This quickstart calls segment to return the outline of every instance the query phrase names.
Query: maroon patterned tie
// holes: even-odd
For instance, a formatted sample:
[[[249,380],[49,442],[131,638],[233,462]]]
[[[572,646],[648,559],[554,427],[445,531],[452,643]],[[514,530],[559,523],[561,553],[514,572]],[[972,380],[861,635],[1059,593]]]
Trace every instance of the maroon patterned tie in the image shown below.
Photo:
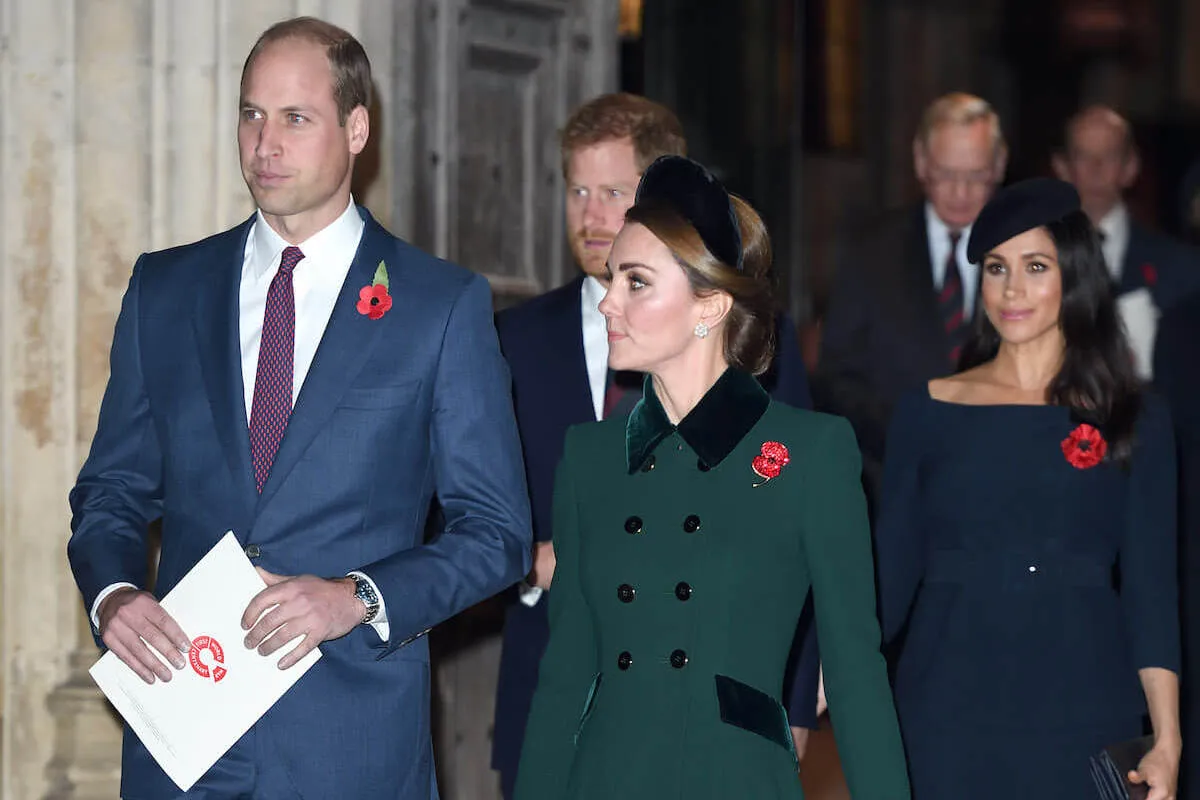
[[[950,231],[950,249],[946,264],[943,285],[938,298],[939,311],[950,346],[949,357],[952,367],[956,367],[959,359],[966,332],[964,313],[964,294],[960,270],[957,259],[957,246],[961,237],[961,231]]]
[[[287,425],[292,408],[294,359],[295,307],[293,284],[293,269],[305,257],[298,247],[290,246],[283,250],[279,269],[268,290],[249,425],[253,464],[257,489],[261,493],[269,475],[273,461]]]

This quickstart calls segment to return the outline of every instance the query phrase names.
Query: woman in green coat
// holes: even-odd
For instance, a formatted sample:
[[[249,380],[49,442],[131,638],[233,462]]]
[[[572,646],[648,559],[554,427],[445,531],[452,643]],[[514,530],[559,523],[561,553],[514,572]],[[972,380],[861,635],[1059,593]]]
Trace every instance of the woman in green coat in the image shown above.
[[[516,800],[660,800],[664,798],[802,798],[786,711],[780,702],[789,647],[811,585],[829,704],[847,782],[854,800],[900,800],[909,796],[904,756],[880,645],[869,534],[855,437],[844,420],[773,403],[754,378],[770,362],[773,344],[769,238],[757,214],[692,160],[668,155],[648,167],[609,259],[611,285],[601,307],[608,323],[611,369],[646,372],[645,397],[629,415],[571,428],[556,480],[554,522],[557,561],[550,597],[551,638],[541,666],[518,777]]]

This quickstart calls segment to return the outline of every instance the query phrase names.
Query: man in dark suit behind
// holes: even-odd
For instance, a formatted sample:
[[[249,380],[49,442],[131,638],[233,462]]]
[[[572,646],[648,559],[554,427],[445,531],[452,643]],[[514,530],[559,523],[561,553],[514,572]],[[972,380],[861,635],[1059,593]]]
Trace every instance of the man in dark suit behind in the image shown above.
[[[975,305],[978,267],[967,262],[965,250],[973,222],[1003,177],[1008,155],[998,116],[986,101],[970,94],[954,93],[939,98],[926,109],[913,144],[914,167],[926,198],[923,204],[886,220],[878,229],[857,236],[837,274],[824,323],[816,386],[818,408],[847,417],[855,428],[864,461],[864,480],[874,506],[890,414],[900,395],[954,370]]]
[[[1104,106],[1090,106],[1075,114],[1066,125],[1064,148],[1052,159],[1057,176],[1074,184],[1080,195],[1082,207],[1099,232],[1121,314],[1132,347],[1139,376],[1145,380],[1153,379],[1153,353],[1158,317],[1200,287],[1200,256],[1191,246],[1157,232],[1133,220],[1122,196],[1139,177],[1140,161],[1129,122],[1112,109]]]
[[[636,375],[607,371],[607,324],[597,308],[606,291],[606,260],[632,200],[642,172],[657,156],[686,153],[681,125],[671,111],[642,97],[622,93],[601,96],[574,111],[562,134],[563,171],[566,184],[566,220],[571,251],[582,274],[563,286],[498,315],[497,324],[502,348],[512,371],[514,398],[531,496],[535,541],[534,567],[507,611],[496,704],[492,764],[500,773],[502,792],[507,799],[512,795],[539,664],[549,636],[547,602],[539,585],[547,586],[555,568],[551,534],[551,505],[554,475],[568,426],[629,411],[640,395],[641,379]],[[762,381],[778,400],[804,407],[811,403],[794,325],[783,316],[778,322],[778,355]],[[791,719],[794,726],[815,727],[817,668],[815,636],[796,649],[801,662],[794,670],[805,677],[794,680]],[[794,727],[798,742],[803,745],[804,733]]]

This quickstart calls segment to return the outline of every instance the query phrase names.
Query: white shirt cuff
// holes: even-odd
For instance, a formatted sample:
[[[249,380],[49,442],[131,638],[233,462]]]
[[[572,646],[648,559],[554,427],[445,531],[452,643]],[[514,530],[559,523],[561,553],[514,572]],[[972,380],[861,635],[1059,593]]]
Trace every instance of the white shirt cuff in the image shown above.
[[[379,601],[379,609],[377,614],[373,620],[369,623],[379,636],[381,640],[386,642],[390,636],[390,627],[387,616],[386,609],[386,605],[383,597],[374,581],[367,574],[357,571],[351,571],[348,575],[362,578],[370,585]]]
[[[99,594],[94,602],[90,611],[90,619],[94,633],[99,634],[99,625],[98,612],[101,605],[104,600],[115,591],[121,588],[138,588],[134,585],[127,582],[117,582],[105,587]]]
[[[531,608],[537,605],[545,591],[540,587],[528,585],[525,581],[521,581],[518,586],[519,599],[521,603]]]

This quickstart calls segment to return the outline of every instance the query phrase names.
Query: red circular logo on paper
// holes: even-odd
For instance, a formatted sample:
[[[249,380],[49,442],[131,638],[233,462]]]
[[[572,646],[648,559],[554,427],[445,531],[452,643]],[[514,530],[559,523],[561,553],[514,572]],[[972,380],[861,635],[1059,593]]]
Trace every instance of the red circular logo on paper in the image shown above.
[[[221,665],[224,661],[223,649],[217,640],[205,634],[193,640],[189,655],[189,660],[193,670],[202,678],[211,678],[215,682],[219,682],[228,674],[226,669]],[[201,655],[206,650],[211,653],[211,665],[204,660]]]

